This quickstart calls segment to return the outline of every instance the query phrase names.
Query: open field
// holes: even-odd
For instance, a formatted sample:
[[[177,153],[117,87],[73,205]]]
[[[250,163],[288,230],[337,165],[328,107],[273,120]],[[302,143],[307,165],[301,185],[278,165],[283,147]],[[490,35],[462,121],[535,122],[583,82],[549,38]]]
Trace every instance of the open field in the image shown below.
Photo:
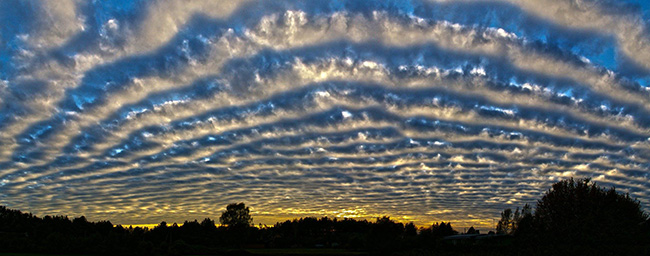
[[[316,249],[300,248],[295,249],[247,249],[247,251],[252,253],[256,255],[291,255],[295,256],[300,255],[319,256],[342,255],[348,256],[353,255],[367,255],[367,253],[361,252],[351,251],[343,249]]]
[[[73,254],[47,254],[29,253],[0,253],[0,256],[87,256],[89,255]]]
[[[301,255],[310,256],[348,256],[367,255],[367,253],[361,252],[357,252],[341,249],[319,249],[299,248],[294,249],[247,249],[247,251],[254,255],[277,256],[275,255],[303,256]],[[48,254],[26,253],[0,253],[0,256],[85,256],[87,255],[67,254]]]

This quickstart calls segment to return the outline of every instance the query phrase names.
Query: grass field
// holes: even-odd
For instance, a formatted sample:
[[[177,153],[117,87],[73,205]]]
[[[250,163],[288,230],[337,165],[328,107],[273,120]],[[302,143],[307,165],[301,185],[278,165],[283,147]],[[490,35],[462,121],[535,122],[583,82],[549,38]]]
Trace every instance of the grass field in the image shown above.
[[[70,254],[47,254],[29,253],[0,253],[0,256],[87,256],[89,255]]]
[[[278,255],[302,256],[300,255],[311,256],[358,256],[367,255],[367,253],[350,251],[342,249],[247,249],[246,251],[256,255],[274,256]],[[73,255],[51,254],[42,254],[20,253],[0,253],[0,256],[86,256],[84,255]]]
[[[299,255],[320,256],[343,255],[347,256],[356,255],[366,255],[368,253],[351,251],[343,249],[315,249],[299,248],[297,249],[247,249],[246,251],[250,252],[257,255],[291,255],[295,256]]]

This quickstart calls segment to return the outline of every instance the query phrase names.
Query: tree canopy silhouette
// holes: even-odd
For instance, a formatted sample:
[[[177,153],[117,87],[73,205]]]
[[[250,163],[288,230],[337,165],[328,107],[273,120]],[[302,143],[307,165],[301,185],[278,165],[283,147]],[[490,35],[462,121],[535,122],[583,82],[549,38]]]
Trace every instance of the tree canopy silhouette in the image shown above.
[[[605,189],[600,187],[589,179],[583,179],[575,180],[571,178],[554,184],[550,190],[538,201],[536,211],[534,215],[534,224],[537,232],[554,241],[566,243],[583,243],[597,244],[605,241],[617,243],[626,243],[637,240],[643,235],[644,224],[648,219],[648,215],[642,211],[639,201],[632,198],[627,194],[621,194],[616,192],[615,188]]]
[[[600,187],[589,179],[575,179],[571,178],[555,183],[537,203],[534,213],[527,204],[520,212],[518,208],[514,213],[511,209],[505,209],[501,214],[501,219],[497,226],[497,233],[513,235],[518,245],[518,254],[565,255],[650,255],[650,223],[649,216],[643,211],[639,201],[632,198],[627,194],[618,193],[613,187],[608,189]]]
[[[511,209],[507,207],[501,214],[501,218],[497,225],[496,230],[497,234],[509,234],[513,233],[513,214]]]
[[[532,210],[529,204],[525,204],[521,211],[517,208],[514,213],[509,208],[504,210],[501,214],[501,218],[496,227],[496,234],[514,234],[519,231],[521,231],[520,225],[526,226],[525,228],[530,226],[530,222],[532,218]]]
[[[251,218],[249,207],[246,207],[244,203],[235,203],[227,205],[226,210],[222,214],[220,218],[221,224],[231,227],[238,226],[250,226],[253,220],[252,216]]]

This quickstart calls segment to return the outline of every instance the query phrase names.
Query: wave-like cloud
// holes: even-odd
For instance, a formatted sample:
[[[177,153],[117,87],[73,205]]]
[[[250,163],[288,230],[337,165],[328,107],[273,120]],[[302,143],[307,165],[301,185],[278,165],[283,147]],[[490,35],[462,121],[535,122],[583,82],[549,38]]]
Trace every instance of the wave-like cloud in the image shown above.
[[[171,222],[217,215],[228,202],[246,201],[262,223],[306,215],[365,217],[387,215],[419,224],[450,220],[460,225],[490,227],[501,209],[532,203],[554,182],[567,177],[587,177],[629,193],[649,208],[650,138],[650,40],[646,6],[620,1],[391,1],[230,1],[226,4],[209,1],[158,1],[48,2],[1,1],[0,12],[0,203],[39,214],[85,215],[93,219],[110,219],[117,223],[156,223],[163,219]]]

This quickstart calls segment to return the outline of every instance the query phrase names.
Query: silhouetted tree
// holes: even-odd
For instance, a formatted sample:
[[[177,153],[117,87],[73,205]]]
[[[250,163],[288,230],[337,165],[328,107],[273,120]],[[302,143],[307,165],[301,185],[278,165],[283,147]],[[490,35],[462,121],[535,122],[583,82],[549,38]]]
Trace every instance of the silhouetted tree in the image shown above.
[[[447,236],[458,234],[458,232],[452,229],[451,223],[440,222],[442,223],[435,222],[430,227],[421,229],[418,236],[420,247],[426,247],[430,248],[442,246],[442,239]]]
[[[618,243],[632,243],[647,234],[642,234],[642,223],[648,220],[648,215],[642,211],[639,201],[630,198],[629,194],[618,194],[614,188],[608,189],[601,188],[588,179],[575,180],[571,178],[554,184],[550,190],[538,202],[533,220],[536,231],[546,239],[559,243],[587,244]]]
[[[215,222],[209,218],[205,218],[200,224],[203,229],[207,231],[210,230],[214,230],[216,229]]]
[[[499,234],[509,234],[513,233],[511,227],[512,229],[512,211],[510,208],[506,208],[501,214],[501,218],[498,223],[496,228],[496,232]]]
[[[244,203],[235,203],[227,205],[226,210],[222,214],[220,218],[220,223],[226,226],[227,235],[223,237],[224,241],[229,244],[234,245],[241,247],[249,241],[249,237],[250,233],[254,228],[250,227],[253,220],[250,214],[249,207],[246,207]]]
[[[509,208],[504,210],[501,214],[501,218],[497,225],[496,230],[498,234],[514,234],[519,228],[520,223],[524,218],[528,218],[532,217],[530,205],[525,204],[521,211],[517,207],[514,213]],[[531,224],[525,223],[526,226]]]
[[[250,215],[249,207],[246,207],[244,203],[235,203],[227,205],[226,210],[221,214],[220,220],[221,224],[228,226],[250,226],[253,220],[253,219]]]
[[[371,225],[370,229],[370,233],[368,237],[367,245],[369,250],[378,251],[390,251],[398,249],[401,244],[402,234],[404,234],[404,226],[402,223],[398,223],[392,220],[388,216],[384,216],[376,219],[376,222]]]
[[[405,232],[405,236],[416,236],[417,234],[417,229],[413,222],[410,222],[404,226]]]
[[[445,236],[448,236],[458,234],[458,232],[453,229],[450,222],[447,223],[443,222],[439,223],[441,224],[436,223],[432,225],[431,230],[433,236],[437,238],[441,238]]]
[[[533,218],[532,209],[529,204],[525,204],[521,211],[520,215],[515,216],[514,221],[513,234],[517,235],[520,234],[529,234],[534,231],[533,230]]]

